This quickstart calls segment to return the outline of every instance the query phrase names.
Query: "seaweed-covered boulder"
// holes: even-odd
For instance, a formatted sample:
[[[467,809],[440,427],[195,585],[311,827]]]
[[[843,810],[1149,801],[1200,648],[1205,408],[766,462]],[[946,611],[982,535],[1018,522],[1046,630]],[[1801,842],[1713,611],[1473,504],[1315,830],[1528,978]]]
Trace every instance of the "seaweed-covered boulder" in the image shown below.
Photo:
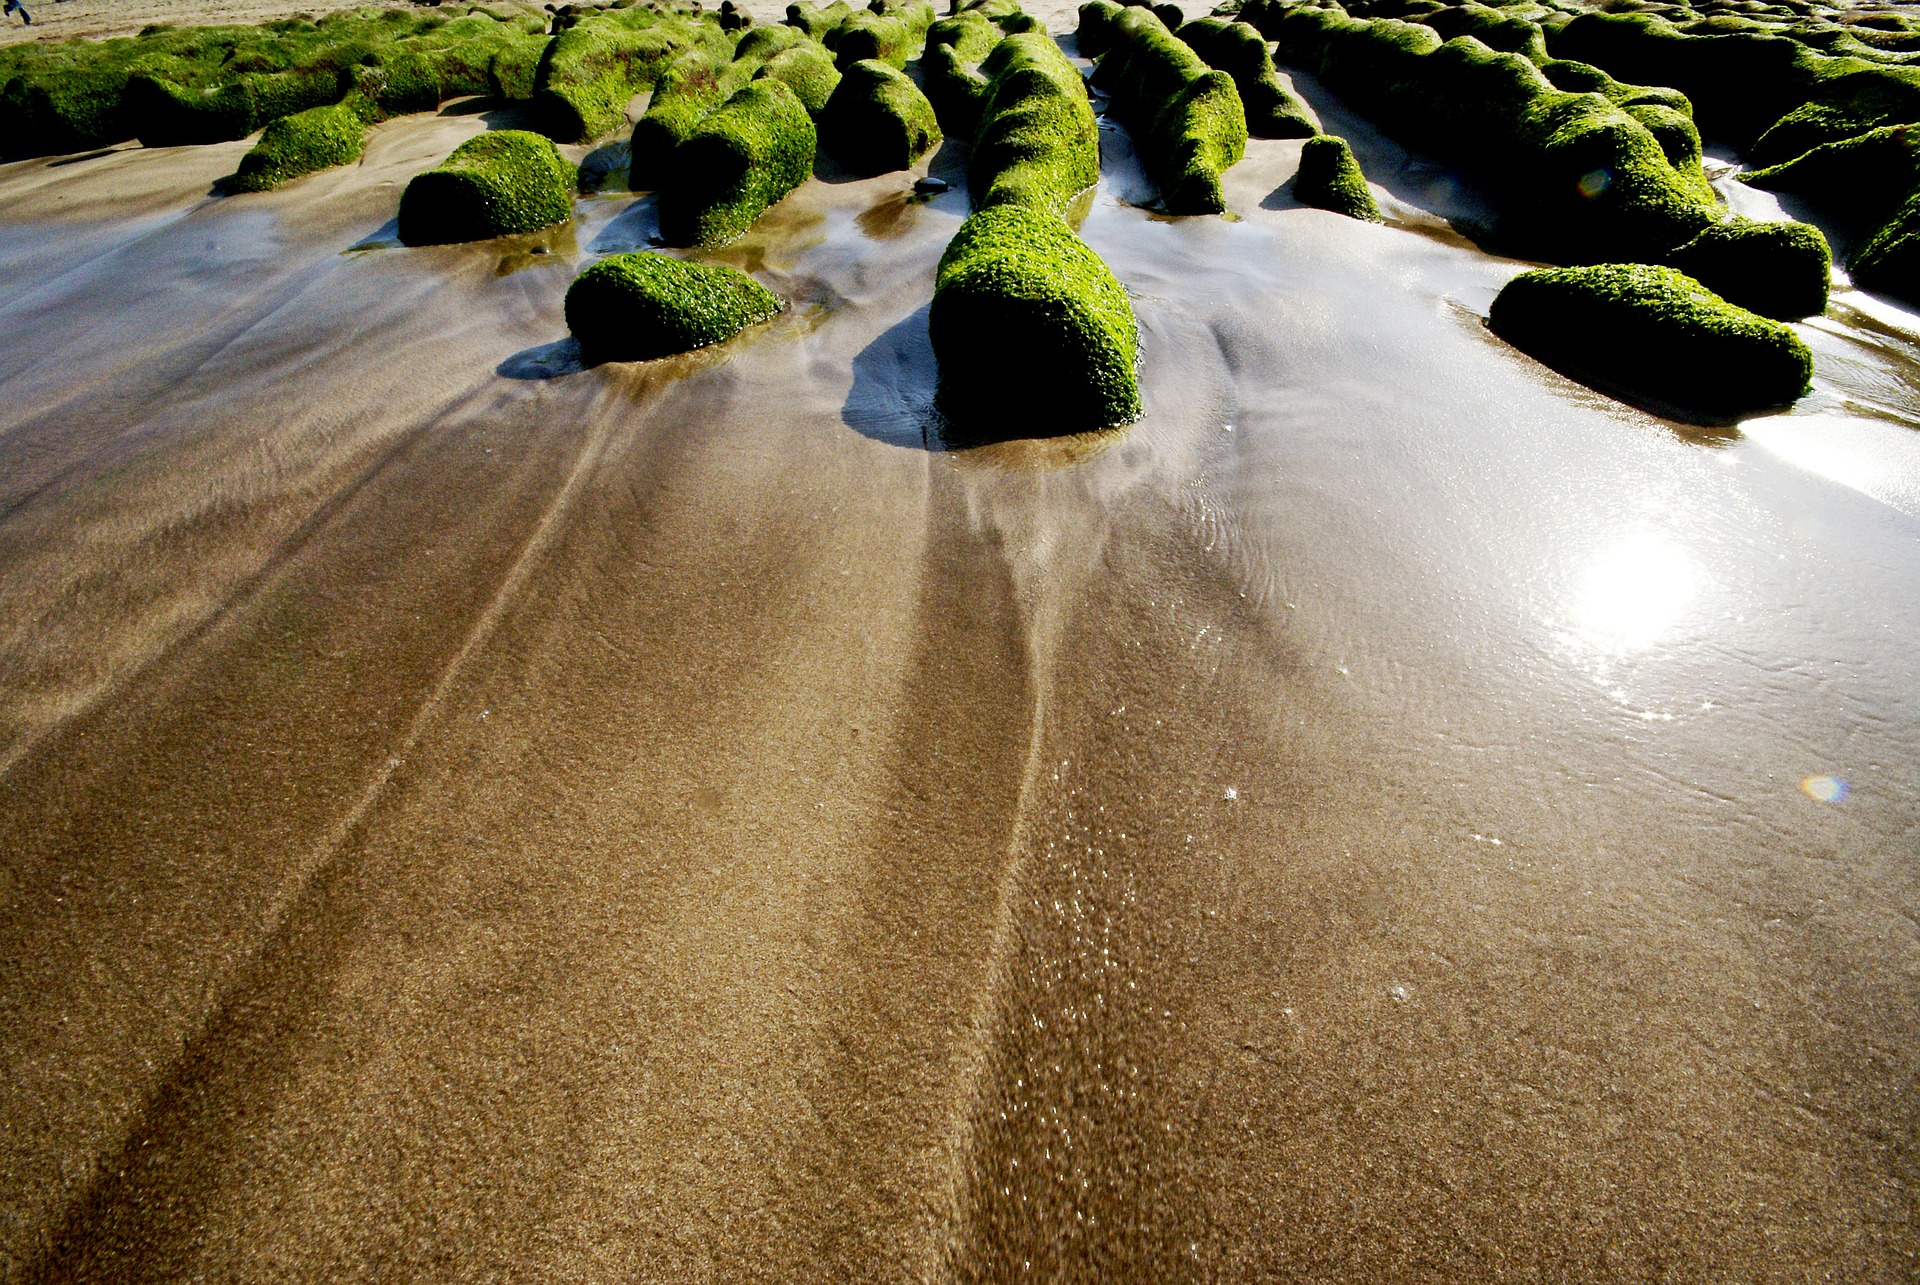
[[[1382,216],[1367,185],[1363,172],[1345,140],[1335,136],[1320,136],[1306,140],[1294,184],[1295,197],[1303,204],[1332,211],[1362,221],[1381,223]]]
[[[699,48],[720,59],[731,58],[733,39],[714,22],[655,16],[644,9],[609,10],[587,18],[554,37],[540,63],[533,102],[543,134],[562,142],[590,142],[625,124],[627,104],[634,94],[652,84],[673,58],[689,48]]]
[[[1111,23],[1112,45],[1095,70],[1094,83],[1110,93],[1117,117],[1126,124],[1168,211],[1177,214],[1221,213],[1226,209],[1220,175],[1243,156],[1248,133],[1244,107],[1231,75],[1212,69],[1148,9],[1130,6]]]
[[[1729,303],[1673,268],[1642,264],[1608,264],[1589,267],[1532,271],[1513,278],[1493,301],[1488,326],[1503,339],[1564,374],[1609,390],[1649,398],[1690,413],[1721,417],[1790,403],[1808,390],[1813,363],[1807,347],[1789,327]]]
[[[932,106],[918,86],[902,72],[878,60],[864,60],[850,64],[822,114],[819,127],[822,144],[853,173],[869,175],[909,168],[943,137]]]
[[[799,0],[787,6],[785,24],[799,29],[808,37],[831,49],[837,42],[837,30],[855,11],[845,0],[835,0],[829,5],[819,6]]]
[[[941,372],[937,403],[962,437],[985,430],[1029,436],[1057,435],[1114,426],[1135,419],[1141,411],[1135,373],[1137,328],[1127,295],[1100,258],[1073,234],[1057,213],[1006,203],[972,214],[951,241],[939,265],[929,322],[931,339]],[[1026,369],[1028,378],[1009,381],[1013,369]]]
[[[1231,75],[1244,106],[1247,131],[1251,136],[1270,138],[1310,137],[1320,131],[1304,103],[1291,93],[1280,79],[1265,41],[1251,25],[1210,17],[1184,24],[1175,34],[1209,65]]]
[[[824,110],[842,76],[831,53],[810,39],[803,42],[774,54],[756,71],[755,78],[779,81],[792,91],[810,115],[817,118]]]
[[[637,191],[654,189],[661,182],[674,151],[706,117],[737,90],[730,63],[717,60],[709,51],[695,48],[683,52],[671,62],[656,81],[646,111],[634,126],[630,141],[630,187]]]
[[[980,106],[980,124],[969,161],[969,190],[975,204],[983,209],[1004,204],[1020,204],[1060,213],[1076,194],[1097,182],[1099,171],[1098,127],[1080,73],[1048,36],[1024,33],[1007,37],[995,46],[979,69],[987,84]]]
[[[1691,277],[1730,302],[1762,315],[1783,320],[1819,314],[1826,309],[1831,271],[1831,253],[1823,233],[1811,225],[1795,222],[1763,222],[1738,218],[1708,228],[1668,256],[1667,264]]]
[[[403,192],[399,210],[399,238],[408,245],[425,245],[480,240],[502,235],[531,231],[571,219],[576,170],[546,138],[526,131],[508,130],[484,133],[463,143],[437,168],[416,176]]]
[[[1817,204],[1844,223],[1855,228],[1877,228],[1920,183],[1920,126],[1901,125],[1879,128],[1846,140],[1816,147],[1778,165],[1745,171],[1738,175],[1740,180],[1755,187],[1799,195]]]
[[[229,192],[265,191],[297,177],[329,167],[351,163],[362,155],[366,125],[357,100],[310,109],[270,122],[252,149],[243,157],[235,174],[226,181]]]
[[[1854,282],[1862,288],[1900,298],[1911,303],[1920,303],[1920,193],[1916,193],[1868,241],[1850,260],[1849,269]]]
[[[591,266],[572,283],[564,300],[567,323],[588,361],[649,360],[722,342],[750,325],[773,318],[786,306],[781,299],[745,273],[723,266],[693,264],[660,253],[642,252],[611,256]]]
[[[782,82],[768,78],[753,81],[705,119],[677,151],[673,172],[657,198],[661,231],[671,245],[716,246],[738,237],[759,215],[806,179],[812,170],[817,139],[814,123],[796,95]]]
[[[857,61],[878,60],[899,68],[919,52],[926,27],[932,20],[931,7],[922,5],[914,8],[925,10],[926,23],[916,25],[903,16],[889,16],[864,11],[853,14],[839,26],[834,47],[838,67],[844,72]]]

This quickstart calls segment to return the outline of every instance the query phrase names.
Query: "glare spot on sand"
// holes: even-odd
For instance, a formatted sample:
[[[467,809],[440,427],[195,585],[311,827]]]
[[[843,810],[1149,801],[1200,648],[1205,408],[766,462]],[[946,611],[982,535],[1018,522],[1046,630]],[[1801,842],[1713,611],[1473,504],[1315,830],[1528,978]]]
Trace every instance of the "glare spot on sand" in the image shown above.
[[[1830,775],[1809,776],[1801,782],[1801,788],[1810,797],[1821,802],[1836,803],[1843,801],[1849,793],[1849,786],[1844,780]]]
[[[1576,582],[1569,617],[1578,639],[1606,654],[1622,655],[1647,649],[1667,635],[1697,595],[1702,577],[1697,566],[1678,542],[1654,530],[1640,530],[1603,548]]]
[[[1388,995],[1398,1003],[1407,1003],[1411,997],[1411,990],[1403,984],[1396,983],[1388,988]]]
[[[1239,797],[1239,793],[1236,787],[1232,786],[1227,786],[1224,790],[1223,799],[1230,801],[1235,800]]]

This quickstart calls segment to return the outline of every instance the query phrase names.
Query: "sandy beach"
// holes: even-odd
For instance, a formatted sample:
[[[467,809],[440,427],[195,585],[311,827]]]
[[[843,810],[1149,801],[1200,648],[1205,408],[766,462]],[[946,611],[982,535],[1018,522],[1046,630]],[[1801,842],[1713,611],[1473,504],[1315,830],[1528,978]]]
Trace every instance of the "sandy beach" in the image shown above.
[[[1354,119],[1302,73],[1291,83],[1359,156],[1390,221],[1373,227],[1292,202],[1299,142],[1256,140],[1228,177],[1228,218],[1158,217],[1124,132],[1103,122],[1103,175],[1079,229],[1134,296],[1146,417],[1115,433],[946,450],[931,417],[933,268],[967,211],[963,148],[949,142],[916,172],[806,184],[714,260],[749,269],[793,306],[720,349],[582,370],[561,312],[567,282],[595,256],[649,244],[651,197],[582,196],[571,228],[492,243],[402,249],[392,223],[405,180],[514,113],[458,104],[373,127],[363,161],[251,196],[214,195],[249,144],[108,151],[0,169],[0,1281],[1911,1281],[1919,1270],[1920,970],[1920,319],[1850,289],[1800,331],[1817,355],[1816,391],[1789,412],[1714,431],[1654,419],[1553,374],[1485,331],[1487,304],[1522,264],[1478,251],[1446,223],[1477,208],[1471,190]],[[1749,214],[1778,216],[1772,196],[1719,183]],[[987,381],[1044,379],[1013,351]]]

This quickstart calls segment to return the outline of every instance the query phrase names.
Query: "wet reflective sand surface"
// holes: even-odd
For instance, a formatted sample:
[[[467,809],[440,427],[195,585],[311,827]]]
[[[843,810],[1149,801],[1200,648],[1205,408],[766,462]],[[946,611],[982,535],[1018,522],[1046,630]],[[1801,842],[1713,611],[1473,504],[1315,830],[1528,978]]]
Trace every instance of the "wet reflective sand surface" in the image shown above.
[[[1297,143],[1256,141],[1228,181],[1235,220],[1153,217],[1119,134],[1080,230],[1136,297],[1146,418],[1117,435],[948,449],[929,419],[932,269],[967,208],[955,150],[933,161],[955,190],[908,200],[913,174],[806,186],[721,260],[752,268],[796,306],[728,347],[668,362],[580,369],[560,312],[565,284],[591,254],[647,244],[647,199],[586,197],[571,238],[406,250],[388,246],[399,185],[489,120],[458,113],[379,126],[363,163],[250,198],[208,196],[246,144],[0,166],[0,1065],[0,1272],[6,1279],[919,1280],[1911,1280],[1916,1266],[1920,763],[1920,322],[1850,291],[1810,325],[1819,386],[1793,413],[1716,431],[1669,424],[1572,384],[1491,338],[1480,319],[1516,264],[1481,253],[1449,228],[1473,202],[1302,84],[1329,127],[1349,134],[1394,223],[1365,227],[1290,201]],[[1014,351],[997,370],[1014,436],[1031,370]]]

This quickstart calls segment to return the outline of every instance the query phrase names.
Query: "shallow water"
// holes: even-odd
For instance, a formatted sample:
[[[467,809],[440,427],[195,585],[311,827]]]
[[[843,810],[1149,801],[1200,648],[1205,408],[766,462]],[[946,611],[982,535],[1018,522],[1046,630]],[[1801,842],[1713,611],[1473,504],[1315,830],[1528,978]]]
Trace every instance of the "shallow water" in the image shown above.
[[[1079,228],[1135,297],[1146,417],[1118,434],[952,450],[933,416],[926,304],[965,190],[910,201],[913,174],[806,186],[719,260],[752,269],[796,306],[733,345],[669,362],[581,369],[560,314],[567,271],[651,235],[648,199],[598,195],[540,257],[517,245],[380,248],[402,182],[486,123],[472,115],[395,121],[375,131],[365,162],[253,198],[208,197],[245,145],[1,167],[0,352],[0,996],[4,996],[0,1258],[8,1278],[432,1275],[660,1279],[1903,1279],[1920,1250],[1911,1195],[1920,895],[1913,871],[1920,591],[1911,318],[1851,291],[1813,324],[1817,393],[1790,413],[1707,434],[1624,407],[1547,371],[1486,333],[1485,306],[1519,264],[1480,253],[1447,223],[1472,218],[1472,192],[1352,124],[1299,80],[1385,189],[1386,228],[1293,206],[1285,191],[1299,143],[1255,141],[1227,187],[1238,220],[1157,218],[1120,147]],[[1004,384],[1042,377],[1008,353]]]

